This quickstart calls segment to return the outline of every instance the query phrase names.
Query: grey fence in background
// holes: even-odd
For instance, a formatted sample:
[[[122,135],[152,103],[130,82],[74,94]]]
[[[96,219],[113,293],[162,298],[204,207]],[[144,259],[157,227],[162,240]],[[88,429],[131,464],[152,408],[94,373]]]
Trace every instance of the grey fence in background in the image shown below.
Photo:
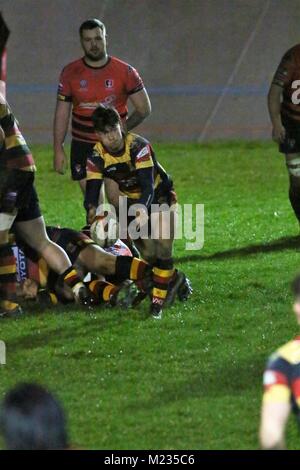
[[[32,142],[51,142],[52,123],[59,72],[65,64],[81,56],[78,34],[78,25],[88,17],[98,17],[106,23],[109,37],[109,52],[135,66],[141,74],[149,91],[153,106],[153,114],[138,131],[155,140],[198,141],[243,138],[257,139],[270,137],[270,125],[266,108],[266,93],[275,68],[285,50],[300,41],[300,2],[295,0],[1,0],[0,7],[11,31],[8,47],[8,99],[12,103],[25,135]]]

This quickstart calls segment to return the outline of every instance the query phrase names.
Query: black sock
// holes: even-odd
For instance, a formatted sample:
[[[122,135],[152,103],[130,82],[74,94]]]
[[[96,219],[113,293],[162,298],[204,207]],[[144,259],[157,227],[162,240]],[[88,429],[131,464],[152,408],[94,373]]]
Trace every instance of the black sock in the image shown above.
[[[289,197],[291,205],[298,220],[300,223],[300,188],[296,187],[290,186],[289,193]]]

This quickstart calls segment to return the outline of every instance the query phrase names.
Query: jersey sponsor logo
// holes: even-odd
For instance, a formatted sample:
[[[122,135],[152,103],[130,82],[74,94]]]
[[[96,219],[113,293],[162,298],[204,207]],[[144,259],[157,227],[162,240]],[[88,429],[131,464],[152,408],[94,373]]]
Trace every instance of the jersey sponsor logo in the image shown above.
[[[106,79],[105,82],[105,87],[108,88],[113,88],[114,84],[114,81],[111,79]]]
[[[114,165],[113,167],[111,167],[107,169],[106,170],[107,173],[114,171],[118,170],[117,169]]]
[[[26,258],[23,252],[20,248],[15,245],[13,247],[14,256],[16,260],[17,274],[17,282],[20,282],[24,280],[28,277],[27,272],[27,265]]]
[[[105,100],[97,102],[81,102],[78,106],[79,108],[88,109],[93,109],[97,108],[100,104],[110,105],[116,100],[116,96],[114,95],[110,95],[106,97]]]
[[[136,162],[138,162],[138,163],[150,160],[150,152],[149,145],[143,147],[139,152],[136,157]]]

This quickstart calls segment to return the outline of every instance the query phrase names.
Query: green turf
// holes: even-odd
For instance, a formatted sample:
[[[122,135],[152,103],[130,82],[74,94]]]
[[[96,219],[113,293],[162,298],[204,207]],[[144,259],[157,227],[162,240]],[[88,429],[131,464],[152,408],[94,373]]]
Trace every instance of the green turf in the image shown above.
[[[167,311],[160,322],[148,318],[144,304],[137,311],[99,310],[90,315],[75,307],[42,312],[35,308],[32,314],[17,320],[1,321],[0,339],[7,343],[7,365],[0,367],[0,396],[18,381],[38,381],[57,393],[67,410],[71,439],[74,444],[82,448],[103,449],[251,449],[259,447],[257,437],[260,410],[262,374],[266,358],[277,347],[295,335],[297,328],[290,307],[289,282],[300,264],[298,235],[299,228],[290,208],[287,196],[287,177],[283,162],[274,145],[266,143],[232,143],[204,144],[157,144],[158,158],[173,176],[180,203],[205,203],[205,244],[201,252],[185,251],[185,240],[177,240],[175,254],[177,263],[193,281],[194,294],[187,304],[177,304]],[[37,187],[47,223],[78,228],[84,223],[81,194],[76,184],[72,183],[69,176],[58,176],[52,171],[51,149],[40,146],[33,148],[38,167]],[[289,448],[299,448],[299,438],[293,418],[289,426],[287,441]]]

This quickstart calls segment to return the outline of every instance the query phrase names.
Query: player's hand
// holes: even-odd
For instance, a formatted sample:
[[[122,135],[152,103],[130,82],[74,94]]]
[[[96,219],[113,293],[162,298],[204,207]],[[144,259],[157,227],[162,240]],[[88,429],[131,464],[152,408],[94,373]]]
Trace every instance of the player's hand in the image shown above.
[[[286,131],[284,127],[281,123],[279,123],[273,126],[272,135],[273,140],[278,143],[282,143],[284,141],[286,133]]]
[[[55,151],[54,158],[54,169],[57,173],[61,174],[65,174],[67,167],[67,158],[64,150],[63,148],[59,150],[57,150]]]
[[[139,227],[141,227],[145,225],[148,221],[149,218],[148,213],[145,209],[139,209],[135,218],[136,225]]]

